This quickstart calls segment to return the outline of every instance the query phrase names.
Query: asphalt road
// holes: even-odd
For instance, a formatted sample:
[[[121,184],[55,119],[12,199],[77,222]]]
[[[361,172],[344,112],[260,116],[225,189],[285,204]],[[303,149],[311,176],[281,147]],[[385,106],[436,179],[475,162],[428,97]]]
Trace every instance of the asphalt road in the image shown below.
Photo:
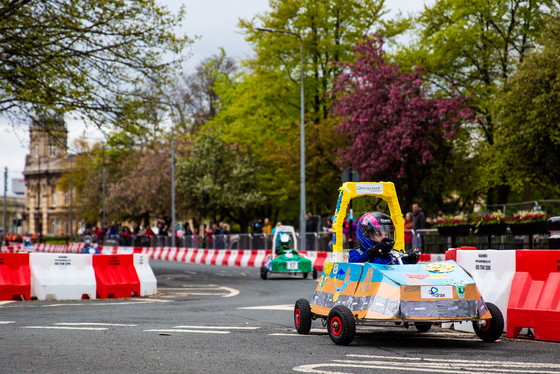
[[[301,297],[310,299],[317,284],[315,280],[273,275],[266,281],[260,280],[259,269],[219,267],[152,261],[152,266],[158,278],[158,295],[154,297],[111,300],[0,302],[0,373],[119,373],[123,372],[140,373],[170,372],[189,373],[427,373],[560,373],[560,344],[523,339],[514,340],[503,337],[495,343],[484,343],[473,334],[456,332],[436,327],[426,333],[419,333],[414,329],[375,327],[361,328],[350,346],[344,347],[333,344],[319,321],[314,321],[310,335],[297,335],[293,323],[293,304]]]

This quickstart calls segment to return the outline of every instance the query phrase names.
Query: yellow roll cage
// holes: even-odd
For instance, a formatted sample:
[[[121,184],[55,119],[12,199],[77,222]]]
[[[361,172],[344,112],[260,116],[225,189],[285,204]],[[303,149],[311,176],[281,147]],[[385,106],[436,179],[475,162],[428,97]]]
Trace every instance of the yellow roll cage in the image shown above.
[[[342,185],[339,190],[340,192],[333,221],[333,260],[336,262],[347,262],[347,256],[344,256],[343,245],[343,222],[346,215],[348,204],[353,198],[364,196],[373,196],[381,199],[387,202],[390,211],[390,215],[395,227],[395,250],[404,251],[404,222],[395,187],[392,182],[347,182]]]

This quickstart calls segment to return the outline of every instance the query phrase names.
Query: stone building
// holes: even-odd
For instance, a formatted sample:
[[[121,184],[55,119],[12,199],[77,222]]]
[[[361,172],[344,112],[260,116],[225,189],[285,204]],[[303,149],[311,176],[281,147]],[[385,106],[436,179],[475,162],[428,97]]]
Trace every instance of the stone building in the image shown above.
[[[25,178],[25,210],[24,219],[29,232],[34,233],[40,232],[44,235],[55,235],[70,234],[70,191],[63,191],[57,185],[63,173],[70,171],[70,166],[74,156],[66,153],[68,132],[63,121],[55,121],[51,124],[35,123],[30,126],[30,154],[26,156],[25,168],[23,173]],[[79,223],[75,216],[73,220],[74,234]]]

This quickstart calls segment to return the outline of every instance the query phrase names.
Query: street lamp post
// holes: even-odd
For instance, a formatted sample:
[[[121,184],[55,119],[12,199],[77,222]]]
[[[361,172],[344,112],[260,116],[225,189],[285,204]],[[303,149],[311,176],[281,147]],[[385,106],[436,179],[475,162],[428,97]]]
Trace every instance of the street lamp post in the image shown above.
[[[70,171],[70,242],[72,242],[73,236],[73,160],[74,156],[70,155],[71,170]]]
[[[305,138],[304,115],[304,94],[303,71],[303,41],[301,36],[296,33],[284,30],[280,30],[264,28],[255,28],[259,31],[289,34],[297,37],[300,42],[300,64],[301,100],[300,111],[301,109],[301,125],[300,148],[300,222],[301,251],[306,251],[306,235],[305,228],[306,224],[305,215],[306,200],[305,179]]]
[[[171,243],[171,247],[175,247],[175,234],[176,230],[175,211],[175,189],[174,185],[175,177],[175,167],[174,162],[175,164],[174,147],[174,127],[172,124],[171,137],[171,178],[172,198],[171,227],[172,225],[171,236],[172,236]]]

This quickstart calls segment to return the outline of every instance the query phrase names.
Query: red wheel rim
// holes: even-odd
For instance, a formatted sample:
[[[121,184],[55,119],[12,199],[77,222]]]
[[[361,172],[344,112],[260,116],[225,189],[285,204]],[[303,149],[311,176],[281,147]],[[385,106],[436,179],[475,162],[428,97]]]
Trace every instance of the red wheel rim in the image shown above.
[[[339,317],[337,316],[333,316],[335,317],[332,317],[330,325],[333,335],[338,336],[341,334],[342,330],[341,321]]]
[[[299,308],[296,308],[295,313],[295,321],[297,326],[301,325],[300,324],[300,313]]]
[[[480,330],[483,332],[485,332],[489,331],[491,324],[491,320],[489,319],[487,320],[485,320],[485,324],[482,326],[480,326]]]

